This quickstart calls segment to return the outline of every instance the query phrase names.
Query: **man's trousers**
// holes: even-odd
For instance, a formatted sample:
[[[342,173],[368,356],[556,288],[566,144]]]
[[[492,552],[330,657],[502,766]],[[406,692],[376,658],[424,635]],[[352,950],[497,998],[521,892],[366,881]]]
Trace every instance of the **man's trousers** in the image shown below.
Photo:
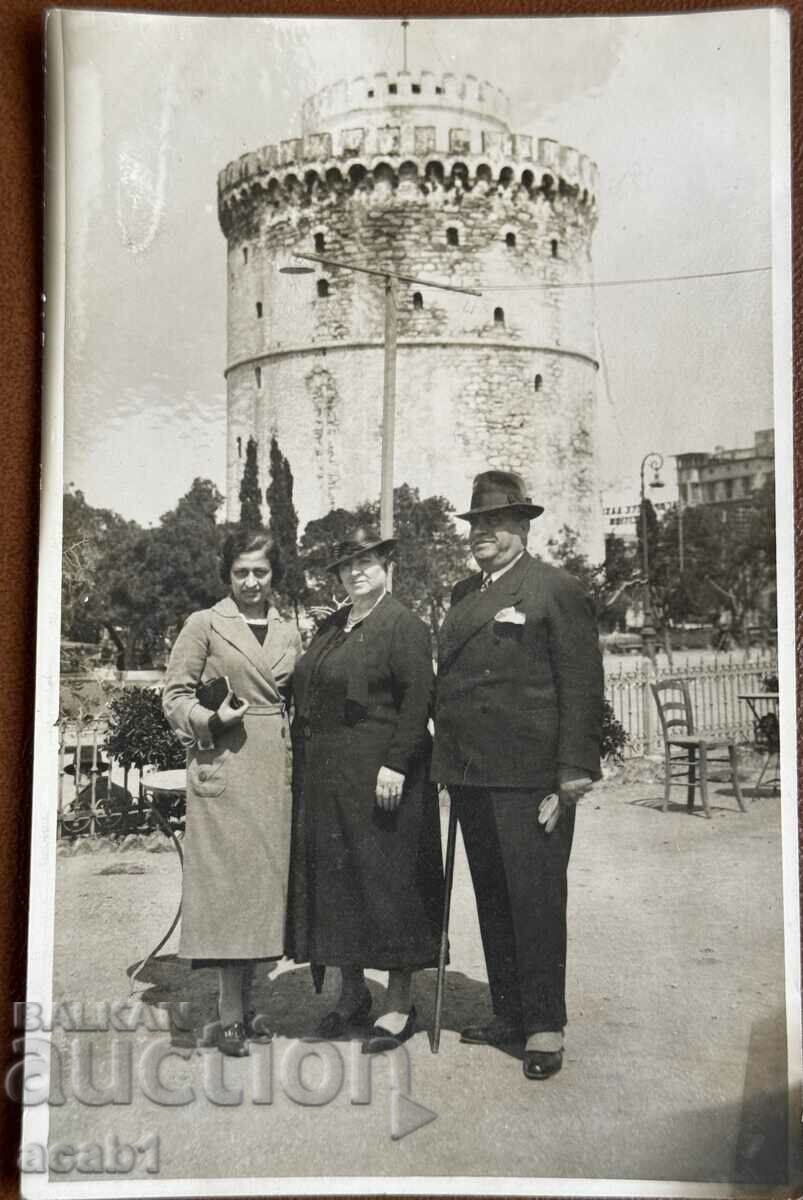
[[[567,872],[574,828],[575,806],[563,806],[556,828],[549,834],[538,821],[538,807],[546,792],[521,789],[491,789],[450,786],[450,801],[455,804],[473,882],[493,1006],[495,1015],[520,1025],[525,1035],[562,1029],[567,1024],[565,1000]]]

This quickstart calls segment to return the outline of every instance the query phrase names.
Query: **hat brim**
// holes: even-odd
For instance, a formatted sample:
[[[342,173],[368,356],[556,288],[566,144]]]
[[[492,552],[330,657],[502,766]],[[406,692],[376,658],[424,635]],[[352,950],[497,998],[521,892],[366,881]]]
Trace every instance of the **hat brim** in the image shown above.
[[[542,506],[521,502],[502,505],[496,505],[474,508],[464,513],[456,514],[457,519],[468,520],[473,516],[487,513],[505,511],[515,511],[533,520],[545,512]]]
[[[342,556],[335,560],[327,566],[326,570],[329,572],[337,571],[340,566],[364,554],[385,549],[390,551],[397,545],[397,538],[390,538],[371,543],[367,543],[350,553]]]
[[[96,772],[100,773],[108,770],[109,763],[99,758],[96,763]],[[76,767],[74,763],[71,763],[64,768],[64,774],[74,776],[76,773]],[[91,773],[91,763],[88,763],[82,767],[80,773],[85,774]]]

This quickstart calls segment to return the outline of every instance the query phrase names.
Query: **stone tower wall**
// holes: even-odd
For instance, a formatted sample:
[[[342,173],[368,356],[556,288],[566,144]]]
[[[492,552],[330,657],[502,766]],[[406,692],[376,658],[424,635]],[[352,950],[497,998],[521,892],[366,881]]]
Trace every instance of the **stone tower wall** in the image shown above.
[[[489,464],[519,470],[547,511],[537,525],[538,541],[568,524],[580,532],[589,554],[601,555],[602,529],[594,466],[595,331],[591,289],[590,241],[596,218],[596,167],[570,147],[507,132],[505,96],[478,81],[398,76],[392,97],[382,95],[388,76],[327,88],[304,106],[305,136],[249,155],[228,166],[219,177],[219,215],[228,243],[228,515],[234,518],[247,438],[257,436],[264,477],[269,439],[275,434],[293,469],[300,522],[379,495],[382,388],[383,280],[323,266],[313,277],[280,275],[295,250],[330,256],[483,290],[481,299],[402,283],[399,293],[396,480],[419,487],[422,495],[445,494],[460,510],[467,504],[473,475]],[[323,128],[308,132],[315,118]]]

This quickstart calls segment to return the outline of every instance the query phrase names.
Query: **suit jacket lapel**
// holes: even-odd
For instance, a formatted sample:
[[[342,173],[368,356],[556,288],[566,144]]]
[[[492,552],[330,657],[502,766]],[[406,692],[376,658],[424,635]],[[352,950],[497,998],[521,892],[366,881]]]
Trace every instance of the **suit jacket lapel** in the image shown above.
[[[484,591],[480,591],[481,575],[477,575],[477,586],[449,612],[442,630],[439,670],[445,669],[468,640],[493,619],[502,608],[514,606],[533,561],[526,551],[521,559],[507,572]]]
[[[239,611],[233,599],[227,597],[212,608],[212,626],[217,633],[246,657],[278,695],[278,688],[271,668],[280,660],[283,650],[279,645],[278,629],[271,639],[271,627],[275,625],[275,620],[269,620],[268,630],[264,645],[260,644],[240,615]]]

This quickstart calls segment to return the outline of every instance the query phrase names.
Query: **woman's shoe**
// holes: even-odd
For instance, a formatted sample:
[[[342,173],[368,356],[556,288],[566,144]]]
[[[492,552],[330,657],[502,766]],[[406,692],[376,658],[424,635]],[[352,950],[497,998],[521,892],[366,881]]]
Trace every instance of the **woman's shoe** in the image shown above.
[[[272,1042],[273,1032],[266,1026],[264,1017],[256,1013],[256,1010],[251,1009],[244,1013],[244,1022],[245,1034],[247,1041],[253,1042],[259,1044],[266,1044]]]
[[[362,1053],[367,1054],[375,1054],[393,1050],[411,1038],[415,1032],[416,1026],[416,1008],[412,1006],[404,1026],[398,1034],[393,1034],[378,1022],[373,1025],[369,1038],[362,1044]]]
[[[332,1040],[343,1036],[351,1024],[358,1023],[363,1020],[369,1015],[372,1005],[372,995],[366,986],[363,996],[357,1007],[349,1015],[344,1015],[337,1010],[333,1010],[326,1014],[317,1025],[314,1036],[315,1040]]]
[[[226,1026],[221,1025],[218,1034],[217,1045],[220,1052],[227,1056],[234,1057],[244,1057],[250,1054],[247,1043],[246,1030],[244,1024],[238,1021]]]

